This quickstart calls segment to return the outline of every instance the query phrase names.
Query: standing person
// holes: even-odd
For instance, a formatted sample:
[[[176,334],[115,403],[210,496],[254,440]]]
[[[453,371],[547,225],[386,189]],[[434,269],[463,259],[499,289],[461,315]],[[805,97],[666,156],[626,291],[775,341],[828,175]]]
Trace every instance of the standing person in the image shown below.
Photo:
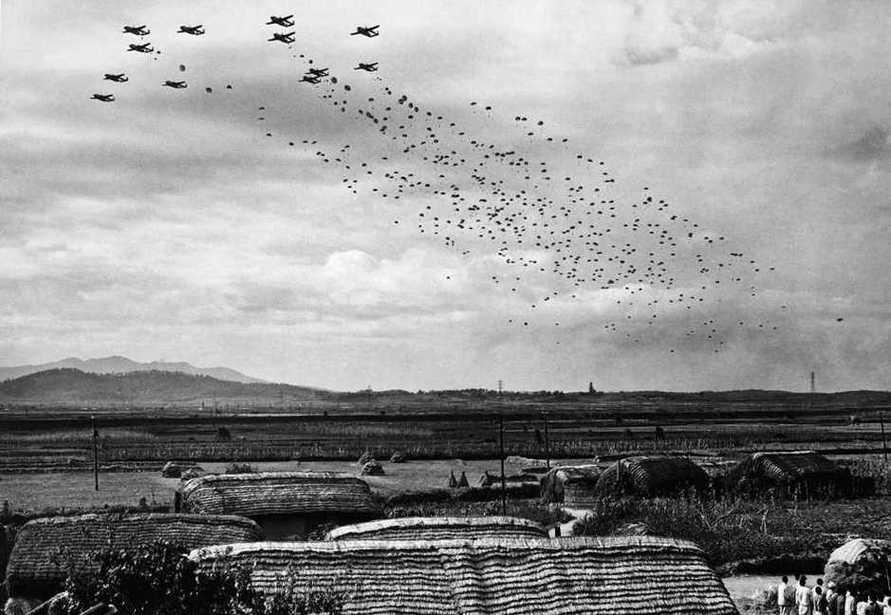
[[[826,612],[827,610],[828,615],[837,615],[838,611],[838,604],[840,595],[836,590],[836,586],[834,582],[829,582],[827,585],[826,595],[827,607]]]
[[[851,590],[849,588],[846,593],[844,604],[844,608],[843,615],[856,615],[856,600]]]
[[[821,615],[828,615],[827,606],[828,608],[828,603],[826,597],[823,592],[823,588],[817,585],[813,590],[812,598],[814,606],[813,607],[815,613]]]
[[[825,590],[823,587],[823,578],[817,578],[816,585],[812,588],[813,598],[816,605],[816,600],[817,591],[818,587],[821,591],[820,593],[825,594]]]
[[[870,593],[867,598],[864,609],[864,615],[882,615],[882,607],[877,602],[874,594]]]
[[[796,597],[795,601],[798,611],[798,615],[813,615],[813,593],[810,588],[806,586],[806,576],[802,575],[799,579],[799,584],[796,590]]]
[[[781,581],[777,588],[777,597],[778,611],[779,615],[792,615],[792,608],[794,600],[794,593],[791,600],[789,598],[789,589],[790,587],[787,576],[782,576]]]

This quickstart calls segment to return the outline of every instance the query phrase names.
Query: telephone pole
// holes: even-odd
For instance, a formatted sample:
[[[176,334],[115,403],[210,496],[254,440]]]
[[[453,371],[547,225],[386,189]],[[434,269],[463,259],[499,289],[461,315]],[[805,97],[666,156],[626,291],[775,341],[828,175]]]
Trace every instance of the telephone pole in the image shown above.
[[[549,432],[548,413],[544,411],[543,415],[544,423],[544,441],[546,460],[546,467],[550,470],[550,462],[549,439]]]
[[[504,425],[503,414],[499,413],[499,453],[501,477],[501,511],[503,516],[506,515],[506,491],[505,468],[504,439]]]
[[[99,490],[98,458],[98,432],[96,428],[95,416],[91,415],[92,438],[93,444],[93,461],[94,483],[95,492]]]

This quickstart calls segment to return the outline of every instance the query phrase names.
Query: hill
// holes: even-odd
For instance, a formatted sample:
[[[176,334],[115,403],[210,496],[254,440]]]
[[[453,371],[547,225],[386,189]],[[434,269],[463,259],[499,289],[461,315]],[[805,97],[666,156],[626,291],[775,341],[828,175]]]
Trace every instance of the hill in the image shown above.
[[[197,367],[185,362],[172,362],[154,361],[146,363],[141,363],[122,356],[111,356],[86,360],[72,357],[49,363],[6,367],[0,367],[0,381],[17,378],[39,372],[56,369],[74,369],[89,373],[103,374],[124,373],[142,371],[180,372],[185,374],[209,376],[221,380],[245,383],[259,383],[264,381],[246,375],[233,369],[225,367],[211,367],[207,368]]]
[[[264,402],[274,406],[281,401],[288,403],[326,398],[329,394],[323,390],[282,384],[260,383],[242,383],[222,380],[208,376],[162,371],[138,371],[121,374],[96,374],[70,368],[62,368],[43,371],[0,382],[0,401],[10,402],[70,405],[96,404],[100,405],[115,404],[154,405],[194,403],[218,401],[251,403]]]

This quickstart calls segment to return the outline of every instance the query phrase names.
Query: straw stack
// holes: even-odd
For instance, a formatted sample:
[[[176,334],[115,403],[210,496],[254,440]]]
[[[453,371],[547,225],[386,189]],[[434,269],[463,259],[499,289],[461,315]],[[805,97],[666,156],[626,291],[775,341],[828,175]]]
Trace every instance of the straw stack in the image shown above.
[[[286,577],[300,587],[333,587],[348,593],[343,615],[388,615],[395,613],[434,615],[569,615],[573,614],[612,615],[666,614],[683,615],[739,615],[721,581],[706,564],[701,550],[691,543],[655,537],[582,537],[555,541],[542,539],[484,539],[473,541],[356,541],[273,543],[210,547],[189,554],[205,570],[244,564],[252,567],[255,587],[268,594],[282,587]]]
[[[529,520],[504,516],[493,516],[489,517],[413,517],[386,519],[339,527],[332,530],[327,534],[327,540],[437,540],[499,538],[548,538],[548,533],[541,525]]]

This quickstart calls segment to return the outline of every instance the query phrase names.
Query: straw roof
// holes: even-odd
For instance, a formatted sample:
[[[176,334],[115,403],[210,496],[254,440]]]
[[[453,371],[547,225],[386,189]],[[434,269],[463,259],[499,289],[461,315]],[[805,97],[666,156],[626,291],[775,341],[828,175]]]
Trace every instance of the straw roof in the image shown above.
[[[602,493],[610,493],[618,490],[643,495],[652,495],[669,493],[689,487],[703,489],[708,486],[709,478],[702,468],[687,458],[666,456],[638,456],[621,459],[605,470],[598,479],[597,490]]]
[[[858,538],[848,542],[834,550],[829,557],[829,562],[840,562],[852,565],[863,559],[868,554],[876,554],[881,555],[891,552],[891,541],[878,539],[868,539]]]
[[[344,474],[329,472],[282,472],[202,476],[185,482],[181,488],[183,511],[212,514],[235,514],[252,517],[322,513],[336,513],[360,515],[374,515],[379,512],[369,487],[363,480]]]
[[[716,615],[738,615],[723,584],[705,562],[702,551],[692,543],[657,537],[579,537],[559,540],[535,539],[486,539],[471,541],[355,541],[272,543],[209,547],[191,552],[189,557],[199,562],[199,568],[210,570],[218,566],[246,565],[251,567],[254,586],[269,594],[281,587],[285,578],[299,586],[332,587],[347,593],[343,615],[389,615],[396,612],[423,615],[506,615],[541,614],[638,615],[642,613]]]
[[[564,501],[566,486],[572,484],[594,487],[601,472],[600,465],[588,464],[590,465],[561,466],[550,469],[540,480],[542,500],[546,502],[560,502]]]
[[[92,553],[110,547],[123,547],[165,541],[190,549],[217,544],[257,541],[262,538],[260,527],[254,522],[243,517],[153,513],[149,514],[91,514],[69,517],[52,517],[37,519],[26,523],[19,531],[9,559],[6,575],[11,595],[47,595],[60,588],[66,576],[65,561],[87,564]]]
[[[493,516],[489,517],[410,517],[380,520],[339,527],[330,531],[327,536],[327,540],[437,540],[495,538],[548,538],[548,533],[541,525],[529,520],[504,516]]]
[[[760,452],[750,455],[731,471],[731,476],[756,476],[779,482],[791,482],[813,480],[822,480],[839,478],[846,474],[845,470],[827,458],[813,451],[788,451],[786,452]]]

